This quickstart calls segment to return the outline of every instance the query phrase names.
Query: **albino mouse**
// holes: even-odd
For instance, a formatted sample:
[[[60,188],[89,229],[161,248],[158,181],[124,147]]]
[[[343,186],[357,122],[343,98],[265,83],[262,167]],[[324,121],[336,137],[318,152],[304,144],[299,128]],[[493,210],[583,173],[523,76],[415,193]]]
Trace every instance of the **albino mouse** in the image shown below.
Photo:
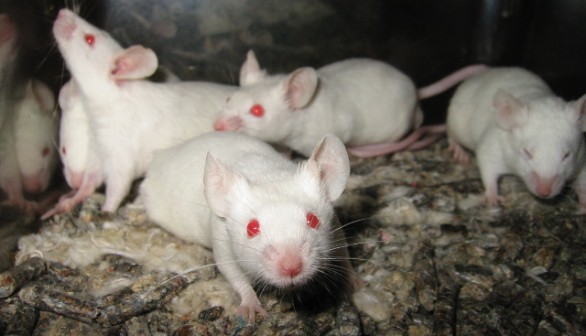
[[[96,147],[92,130],[90,128],[88,117],[83,105],[77,83],[73,80],[69,80],[61,89],[59,96],[59,103],[62,112],[59,136],[59,153],[63,166],[63,173],[68,184],[73,191],[61,197],[57,205],[43,215],[42,220],[56,214],[70,211],[77,205],[93,193],[103,182],[103,174],[100,159]]]
[[[140,197],[151,219],[179,237],[196,242],[212,249],[217,266],[243,300],[237,312],[253,322],[256,313],[266,315],[252,286],[254,284],[263,288],[268,285],[287,290],[306,286],[311,281],[332,272],[340,279],[353,274],[348,258],[344,236],[334,213],[333,204],[344,190],[350,169],[346,149],[339,139],[331,134],[319,142],[308,160],[300,165],[289,161],[264,142],[243,134],[232,132],[211,132],[157,154],[140,188]],[[333,285],[323,280],[322,286]]]
[[[397,142],[411,130],[420,126],[423,116],[418,106],[418,99],[433,96],[487,67],[480,65],[466,67],[435,84],[417,91],[411,79],[396,69],[382,62],[368,59],[352,59],[334,63],[316,70],[309,67],[300,68],[287,75],[268,75],[260,67],[253,52],[249,51],[240,73],[241,89],[232,95],[213,125],[217,131],[239,131],[269,142],[284,145],[306,156],[310,154],[314,144],[327,133],[335,134],[348,146],[350,153],[364,157],[384,154],[411,146],[425,133],[442,132],[443,128],[423,131],[398,146]],[[368,147],[375,144],[374,149]]]
[[[28,211],[36,211],[35,203],[25,200],[23,193],[36,194],[43,192],[48,187],[57,164],[57,157],[55,146],[58,120],[54,113],[54,97],[52,91],[44,84],[36,80],[30,80],[26,85],[24,97],[14,106],[15,111],[6,121],[2,128],[0,151],[2,153],[0,161],[0,183],[8,195],[7,204],[14,205]]]
[[[152,50],[137,46],[124,49],[107,33],[90,24],[68,9],[62,9],[54,23],[53,32],[60,51],[73,78],[78,84],[83,107],[87,114],[101,163],[106,189],[106,200],[102,208],[105,211],[115,211],[127,194],[134,179],[143,175],[152,158],[154,151],[170,147],[196,135],[212,130],[213,119],[225,100],[236,88],[230,86],[201,82],[154,83],[144,79],[157,69],[158,59]]]
[[[475,152],[485,190],[485,202],[492,206],[497,205],[500,200],[498,193],[498,178],[504,174],[514,174],[521,177],[531,193],[541,198],[552,198],[559,194],[566,182],[572,181],[580,200],[581,207],[586,207],[586,191],[585,146],[582,132],[586,129],[586,105],[586,95],[573,102],[567,102],[554,95],[546,83],[536,75],[522,68],[507,67],[492,69],[467,80],[458,88],[450,103],[447,119],[448,134],[451,150],[458,161],[468,161],[468,155],[463,147]]]
[[[59,121],[55,109],[55,100],[53,92],[43,83],[33,79],[27,83],[24,99],[17,108],[16,117],[14,121],[14,131],[16,154],[21,176],[23,188],[27,193],[39,193],[47,189],[57,164],[56,138]]]

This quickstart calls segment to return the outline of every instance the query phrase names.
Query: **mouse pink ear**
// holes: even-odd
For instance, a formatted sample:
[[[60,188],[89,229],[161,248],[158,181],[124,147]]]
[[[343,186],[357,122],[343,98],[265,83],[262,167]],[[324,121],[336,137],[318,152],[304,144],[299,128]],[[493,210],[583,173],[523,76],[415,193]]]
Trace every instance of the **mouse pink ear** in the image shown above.
[[[318,77],[316,71],[310,67],[305,67],[296,70],[285,79],[282,84],[285,90],[285,95],[288,101],[290,107],[294,110],[304,108],[310,101],[314,95],[318,85]]]
[[[55,98],[53,93],[49,87],[43,83],[37,80],[31,80],[27,89],[32,95],[38,103],[42,111],[48,113],[52,112],[55,106]]]
[[[240,86],[246,86],[254,84],[266,77],[266,71],[261,69],[253,50],[249,50],[245,61],[242,65],[240,71],[240,75],[239,82]]]
[[[212,154],[208,152],[205,163],[204,170],[204,176],[203,180],[204,184],[204,194],[207,202],[213,212],[220,217],[226,217],[228,213],[228,196],[233,186],[237,183],[246,183],[245,178],[227,167],[215,158]]]
[[[141,79],[151,76],[157,69],[158,61],[156,54],[151,50],[138,45],[136,46],[132,46],[122,51],[116,58],[114,62],[114,67],[111,73],[112,77],[116,80]]]
[[[493,105],[497,110],[496,116],[497,122],[501,128],[509,131],[515,128],[522,126],[527,121],[527,111],[522,102],[521,102],[511,95],[503,90],[499,89],[496,93],[493,99]]]
[[[576,120],[579,124],[581,128],[582,132],[586,132],[586,94],[570,104],[572,104],[572,109],[574,112],[575,117],[576,115]]]
[[[344,190],[350,173],[350,167],[349,160],[346,148],[340,139],[334,135],[330,134],[323,138],[315,148],[304,168],[317,177],[325,186],[330,202],[337,200]]]

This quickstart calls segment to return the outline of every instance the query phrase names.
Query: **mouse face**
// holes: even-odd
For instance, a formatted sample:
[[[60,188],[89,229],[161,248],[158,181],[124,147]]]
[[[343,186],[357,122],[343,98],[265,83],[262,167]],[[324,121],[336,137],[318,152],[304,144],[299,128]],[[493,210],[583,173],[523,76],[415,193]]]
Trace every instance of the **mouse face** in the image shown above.
[[[318,76],[315,70],[307,67],[298,69],[287,75],[279,75],[267,76],[266,71],[260,68],[253,51],[249,51],[240,71],[240,81],[241,89],[228,98],[224,108],[214,123],[214,128],[218,131],[238,131],[269,142],[279,143],[292,137],[293,130],[303,135],[304,130],[298,128],[306,127],[302,122],[300,126],[298,121],[302,121],[309,112],[303,109],[308,105],[316,93],[318,84]]]
[[[95,82],[99,82],[100,79],[107,80],[114,69],[114,60],[117,54],[124,49],[107,33],[93,26],[68,9],[61,9],[53,25],[53,32],[60,51],[74,77],[79,79],[88,78]]]
[[[349,163],[346,150],[342,142],[334,136],[327,136],[316,147],[310,158],[293,172],[288,170],[273,174],[268,179],[265,173],[259,181],[258,176],[252,181],[233,168],[224,165],[209,154],[206,160],[204,172],[204,192],[206,200],[212,211],[219,217],[224,219],[232,254],[244,272],[253,283],[269,284],[282,289],[292,289],[303,285],[324,271],[325,265],[332,260],[332,244],[341,244],[333,241],[332,220],[334,215],[333,204],[344,190],[349,173]],[[245,171],[257,175],[256,170],[247,163]]]
[[[57,163],[57,155],[55,149],[54,139],[56,131],[56,122],[50,112],[39,109],[38,103],[34,100],[29,99],[25,99],[16,115],[14,130],[14,139],[17,161],[19,166],[23,188],[26,191],[30,193],[38,193],[44,191],[48,186],[52,175]]]
[[[525,106],[519,106],[517,126],[513,127],[509,136],[514,152],[516,170],[532,193],[540,198],[552,198],[559,194],[566,182],[574,176],[578,168],[579,162],[584,161],[584,142],[581,127],[581,108],[565,102],[558,98],[549,97],[531,102]]]
[[[230,97],[228,97],[224,108],[214,123],[214,128],[219,131],[235,131],[244,133],[269,142],[277,142],[287,137],[290,132],[293,118],[297,117],[287,104],[284,91],[276,80],[269,80],[268,82],[264,82],[242,88]]]
[[[239,256],[241,266],[253,282],[267,283],[282,289],[291,289],[302,285],[314,277],[320,270],[324,260],[327,260],[331,249],[328,238],[330,234],[333,209],[325,200],[325,196],[319,188],[318,181],[303,171],[291,179],[270,185],[256,186],[243,182],[236,185],[230,198],[247,201],[230,204],[230,215],[226,218],[234,255]],[[273,197],[278,194],[278,198]]]

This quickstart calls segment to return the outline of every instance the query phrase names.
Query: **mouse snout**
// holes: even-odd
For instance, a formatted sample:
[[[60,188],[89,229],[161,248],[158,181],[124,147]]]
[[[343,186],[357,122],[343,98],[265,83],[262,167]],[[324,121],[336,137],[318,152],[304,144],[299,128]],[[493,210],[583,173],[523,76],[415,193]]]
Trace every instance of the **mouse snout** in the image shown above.
[[[76,23],[75,25],[74,16],[70,15],[70,11],[66,9],[61,9],[55,21],[54,26],[54,33],[63,38],[67,39],[71,39],[76,28]]]
[[[235,131],[239,130],[242,126],[242,122],[241,118],[237,117],[224,118],[220,117],[215,121],[213,126],[216,131]]]
[[[21,176],[22,185],[25,192],[32,194],[36,194],[42,192],[46,188],[46,184],[44,181],[42,172],[31,175],[25,175]]]
[[[549,198],[555,196],[557,192],[556,190],[559,183],[560,178],[558,174],[552,177],[543,177],[536,173],[532,173],[532,179],[534,183],[534,188],[535,192],[539,197],[544,198]]]
[[[82,173],[84,172],[76,172],[70,169],[65,168],[64,170],[64,174],[67,182],[70,187],[74,189],[79,189],[82,183],[84,174]]]
[[[301,273],[303,269],[303,261],[301,257],[297,252],[293,251],[286,251],[277,261],[277,269],[280,275],[285,277],[289,277],[291,278],[295,277]]]

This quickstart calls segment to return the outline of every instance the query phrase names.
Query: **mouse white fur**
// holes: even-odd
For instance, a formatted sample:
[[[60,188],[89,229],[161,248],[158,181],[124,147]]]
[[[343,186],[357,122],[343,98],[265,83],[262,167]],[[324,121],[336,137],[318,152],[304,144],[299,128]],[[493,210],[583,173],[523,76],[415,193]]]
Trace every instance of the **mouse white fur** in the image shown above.
[[[344,145],[332,134],[318,143],[308,160],[301,164],[292,163],[264,142],[243,134],[232,132],[213,132],[195,138],[185,143],[159,153],[151,165],[141,186],[139,199],[143,202],[151,219],[179,237],[196,242],[213,250],[216,265],[242,299],[239,313],[253,322],[256,313],[266,314],[251,284],[267,284],[283,289],[297,288],[305,284],[321,272],[327,272],[327,261],[338,260],[348,272],[335,268],[333,272],[349,274],[352,270],[348,262],[345,240],[334,213],[333,204],[344,190],[349,173],[349,161]]]
[[[215,129],[221,131],[239,131],[269,142],[286,146],[306,156],[310,154],[315,143],[326,134],[335,134],[347,145],[352,154],[364,157],[389,153],[400,148],[395,144],[411,130],[420,127],[424,116],[418,106],[418,100],[440,93],[467,77],[486,68],[480,65],[465,67],[435,84],[417,91],[413,82],[404,74],[386,63],[369,59],[352,59],[334,63],[316,70],[310,67],[300,68],[287,75],[268,75],[261,69],[253,51],[249,51],[240,71],[240,90],[233,94],[214,123]],[[401,146],[405,149],[419,138],[413,137]],[[374,150],[368,145],[378,145]]]
[[[586,170],[584,165],[586,156],[583,135],[586,124],[584,115],[586,111],[586,94],[574,102],[567,102],[556,96],[542,79],[525,69],[514,67],[493,68],[461,83],[450,103],[447,118],[447,129],[451,150],[457,160],[467,162],[469,157],[464,148],[475,152],[485,190],[484,198],[487,205],[495,206],[502,200],[498,195],[498,178],[504,174],[514,174],[521,177],[528,189],[536,196],[546,199],[552,198],[559,194],[565,184],[571,180],[579,197],[582,208],[586,207]]]
[[[112,212],[116,210],[128,192],[134,179],[143,175],[153,156],[154,151],[170,147],[194,136],[212,130],[213,119],[226,99],[235,89],[231,86],[202,82],[154,83],[144,80],[157,69],[158,61],[153,51],[139,46],[134,46],[124,49],[106,32],[90,24],[68,9],[62,9],[54,23],[53,32],[60,51],[73,78],[78,84],[83,107],[87,114],[101,162],[103,175],[106,186],[106,200],[101,209]]]
[[[17,160],[21,177],[23,189],[29,193],[35,194],[46,190],[50,182],[58,162],[56,147],[59,119],[55,107],[55,100],[53,92],[43,83],[34,79],[27,82],[24,98],[17,107],[16,117],[14,121],[14,140]]]
[[[59,153],[63,167],[63,174],[67,183],[73,190],[62,196],[57,204],[43,215],[42,220],[57,214],[70,211],[95,191],[103,182],[103,174],[101,164],[86,111],[84,110],[78,86],[74,80],[70,80],[61,88],[59,96],[59,104],[61,108],[61,121],[59,131]]]

